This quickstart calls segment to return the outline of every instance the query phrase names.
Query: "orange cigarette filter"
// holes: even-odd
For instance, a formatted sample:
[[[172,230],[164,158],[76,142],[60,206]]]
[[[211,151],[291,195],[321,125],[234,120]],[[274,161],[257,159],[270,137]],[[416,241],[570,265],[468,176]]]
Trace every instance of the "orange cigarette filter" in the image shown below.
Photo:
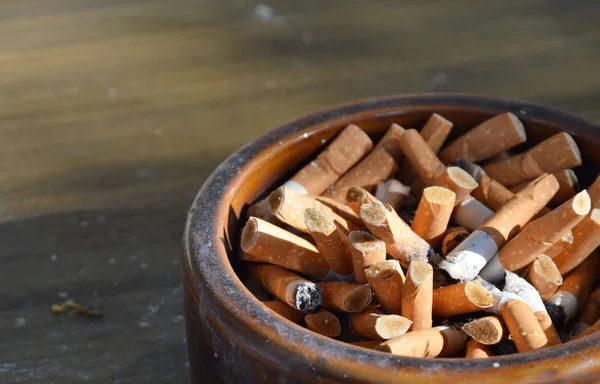
[[[509,301],[500,307],[500,313],[514,341],[518,351],[522,353],[545,347],[548,345],[548,340],[538,320],[528,304],[523,301],[514,299]]]
[[[296,309],[290,306],[290,305],[279,300],[269,301],[263,302],[264,305],[273,311],[285,318],[297,324],[298,324],[304,319],[304,314]]]
[[[598,321],[588,328],[574,337],[574,339],[578,339],[595,333],[598,331],[600,331],[600,320],[598,320]]]
[[[570,272],[591,254],[600,244],[600,209],[594,209],[583,221],[572,230],[573,236],[573,244],[560,254],[553,259],[554,262],[563,276]]]
[[[467,342],[466,347],[466,358],[477,359],[483,358],[487,358],[495,356],[489,347],[476,341],[472,339]]]
[[[283,268],[274,265],[266,264],[251,264],[249,267],[250,276],[257,280],[267,291],[280,300],[286,303],[292,307],[302,312],[314,312],[320,310],[323,302],[323,292],[313,283]]]
[[[548,346],[558,345],[562,343],[560,337],[555,328],[549,315],[546,311],[539,311],[534,313],[548,341]]]
[[[446,168],[442,162],[437,157],[419,133],[413,129],[408,129],[400,139],[400,146],[406,157],[425,185],[434,185],[435,181],[441,177],[446,172]]]
[[[565,233],[557,242],[548,249],[545,253],[548,257],[553,258],[557,256],[572,245],[574,240],[573,235],[571,230]]]
[[[581,165],[582,161],[579,149],[572,137],[567,132],[561,132],[547,139],[525,152],[500,162],[487,165],[483,167],[484,171],[491,177],[507,187],[525,181],[533,179],[544,173],[550,173],[558,171],[562,169],[573,168]]]
[[[478,342],[484,345],[495,345],[507,338],[508,332],[502,319],[497,316],[489,316],[474,320],[464,325],[462,329],[466,334]]]
[[[405,201],[409,198],[410,192],[410,187],[404,185],[399,181],[395,179],[388,179],[390,180],[383,181],[378,185],[376,193],[375,198],[385,204],[389,204],[394,210],[398,210],[404,205]]]
[[[326,282],[318,284],[318,286],[323,292],[323,308],[330,311],[339,312],[354,313],[359,312],[366,308],[371,303],[372,297],[371,287],[367,284],[363,285],[347,282]]]
[[[375,348],[378,350],[400,356],[413,357],[423,357],[428,358],[452,356],[464,349],[468,337],[462,332],[454,327],[442,326],[433,328],[423,329],[409,332],[403,335],[393,338],[382,343]]]
[[[444,319],[453,316],[471,313],[486,309],[492,307],[493,303],[493,298],[490,292],[479,283],[475,281],[471,281],[444,286],[433,290],[432,310],[433,316]]]
[[[552,173],[556,177],[559,184],[559,189],[555,195],[548,204],[551,206],[556,206],[561,204],[570,199],[577,194],[580,190],[578,179],[575,173],[572,169],[565,169]]]
[[[315,199],[332,210],[347,221],[357,226],[362,226],[362,221],[356,212],[355,212],[348,206],[343,202],[323,196],[315,196]]]
[[[471,232],[463,227],[454,227],[446,230],[442,238],[442,244],[441,251],[443,256],[445,256],[451,252],[457,246],[468,237]]]
[[[402,293],[402,316],[414,321],[411,330],[414,331],[431,328],[432,324],[433,281],[433,269],[431,265],[425,262],[415,261],[410,263]]]
[[[306,328],[312,331],[320,334],[327,337],[334,338],[341,336],[341,324],[338,317],[332,313],[324,310],[313,314],[307,314],[304,319]]]
[[[453,126],[453,123],[441,116],[434,113],[428,120],[420,132],[421,137],[422,137],[432,151],[437,154],[443,145],[449,134]],[[400,179],[409,185],[416,180],[418,176],[409,160],[405,159],[400,167],[399,174]]]
[[[581,322],[590,326],[597,322],[600,318],[600,288],[596,288],[590,295],[585,304],[582,310],[578,319],[580,323]]]
[[[367,340],[365,341],[359,341],[351,342],[347,343],[349,344],[360,347],[370,349],[375,349],[380,343],[381,345],[381,340]]]
[[[341,131],[335,139],[309,164],[304,167],[289,180],[285,185],[301,193],[312,195],[318,195],[322,193],[332,184],[357,163],[373,148],[373,144],[371,140],[365,132],[361,130],[358,126],[351,124]]]
[[[245,255],[246,261],[271,263],[306,275],[319,280],[323,278],[329,270],[329,266],[316,247],[306,240],[268,222],[254,217],[250,217],[242,232],[241,241],[241,248]]]
[[[600,208],[600,175],[588,189],[587,187],[588,194],[589,194],[592,201],[592,205],[593,209]]]
[[[394,123],[390,127],[384,136],[379,141],[375,147],[375,149],[381,148],[386,150],[394,159],[399,165],[404,157],[403,153],[400,148],[399,142],[401,137],[405,132],[405,129],[399,125]]]
[[[539,293],[541,298],[545,301],[549,300],[563,282],[563,279],[560,272],[551,258],[544,254],[542,254],[533,262],[527,274],[527,279],[536,289]]]
[[[390,314],[401,314],[402,294],[405,278],[399,262],[396,260],[385,260],[374,264],[365,269],[366,278],[372,289],[378,303],[380,304],[384,311]]]
[[[367,279],[365,275],[365,268],[378,262],[386,260],[386,250],[385,243],[369,233],[361,231],[352,231],[348,236],[349,239],[355,277],[358,284],[367,284]]]
[[[317,209],[324,212],[347,234],[350,230],[358,229],[356,225],[347,221],[328,207],[317,200],[313,197],[299,193],[288,187],[282,186],[271,193],[268,199],[269,209],[273,215],[283,222],[305,233],[310,233],[306,225],[304,218],[304,211],[307,209]]]
[[[340,275],[350,275],[353,271],[352,257],[348,240],[345,234],[336,226],[334,222],[325,212],[315,209],[306,209],[304,213],[304,219],[306,226],[316,243],[318,249],[322,256],[333,271]]]
[[[453,191],[456,195],[456,201],[459,202],[463,201],[470,196],[470,194],[478,185],[474,178],[461,168],[457,167],[448,167],[444,173],[432,184],[444,187]]]
[[[346,205],[352,209],[360,218],[360,207],[364,204],[372,202],[378,201],[374,196],[365,189],[359,186],[353,186],[348,189],[346,194],[345,201]]]
[[[454,206],[456,195],[453,191],[443,187],[434,186],[425,188],[416,212],[411,229],[424,240],[435,248],[439,245],[447,228]]]
[[[405,334],[413,322],[401,316],[392,314],[386,314],[379,310],[369,310],[354,314],[350,316],[350,324],[353,332],[357,335],[371,339],[386,340]]]
[[[477,181],[479,186],[470,194],[489,208],[494,211],[498,210],[510,199],[514,196],[514,193],[495,180],[490,177],[486,174],[483,174]]]
[[[510,271],[514,271],[522,268],[534,261],[538,256],[546,251],[554,244],[559,241],[563,234],[570,230],[582,221],[589,212],[591,207],[590,197],[586,191],[583,191],[578,194],[551,212],[539,219],[529,225],[504,246],[500,249],[498,257],[504,268]],[[600,244],[600,232],[598,238],[598,244]]]
[[[380,202],[362,204],[360,211],[360,216],[363,221],[371,232],[386,243],[388,252],[396,259],[406,266],[413,260],[426,261],[431,252],[430,245],[415,233],[411,229],[397,214],[391,207],[385,206]]]
[[[344,201],[349,188],[353,186],[360,186],[371,192],[373,192],[379,183],[384,180],[388,179],[397,172],[398,166],[393,157],[383,148],[379,148],[373,150],[369,155],[332,185],[323,195],[340,201]]]
[[[526,140],[526,134],[523,125],[513,113],[504,113],[487,120],[469,131],[448,145],[445,149],[441,151],[439,156],[441,161],[445,163],[452,163],[457,161],[457,159],[462,158],[475,162],[485,160],[525,142]]]

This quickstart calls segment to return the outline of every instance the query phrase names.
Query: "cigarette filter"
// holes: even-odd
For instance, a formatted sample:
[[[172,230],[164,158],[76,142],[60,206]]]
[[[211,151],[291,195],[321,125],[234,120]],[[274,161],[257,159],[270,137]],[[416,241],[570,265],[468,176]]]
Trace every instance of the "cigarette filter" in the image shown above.
[[[561,238],[561,239],[549,248],[545,253],[548,257],[553,258],[557,256],[572,245],[574,240],[573,236],[572,231],[567,231]]]
[[[490,176],[505,186],[509,186],[538,177],[544,173],[550,173],[569,168],[573,168],[581,165],[582,160],[578,146],[570,135],[565,132],[561,132],[547,139],[525,152],[500,162],[487,165],[483,167],[484,171]]]
[[[413,321],[412,329],[413,331],[430,328],[432,327],[433,275],[433,269],[431,265],[425,262],[413,261],[409,266],[402,293],[402,316],[407,318]]]
[[[476,341],[472,339],[467,342],[466,347],[466,358],[478,359],[481,358],[488,358],[494,356],[493,353],[489,347]]]
[[[255,262],[264,262],[274,264],[310,276],[311,278],[320,279],[324,277],[329,270],[329,266],[316,247],[306,240],[272,224],[258,218],[250,217],[242,232],[241,241],[241,248],[245,253],[245,260]]]
[[[362,187],[358,186],[353,186],[348,189],[346,194],[345,201],[346,205],[352,209],[360,218],[360,207],[364,204],[378,201],[378,199]]]
[[[470,174],[479,185],[470,194],[493,211],[497,211],[510,199],[514,196],[513,192],[505,187],[497,181],[486,174],[480,166],[465,159],[459,159],[458,164],[461,168]]]
[[[470,194],[478,185],[474,178],[461,168],[452,166],[447,168],[445,173],[441,174],[432,185],[442,186],[452,191],[456,194],[455,202],[460,202],[470,197]]]
[[[454,205],[456,196],[454,192],[443,187],[432,186],[425,189],[416,212],[411,229],[419,236],[434,247],[437,247],[441,241],[449,222]]]
[[[379,340],[369,340],[365,341],[361,341],[349,342],[348,344],[369,349],[375,349],[382,342]]]
[[[434,185],[435,181],[441,177],[446,172],[446,168],[442,162],[438,159],[436,155],[417,131],[413,129],[408,129],[400,139],[400,144],[401,148],[405,154],[406,158],[426,185]]]
[[[527,303],[519,300],[511,300],[500,307],[500,313],[514,341],[518,351],[522,353],[545,347],[548,345],[548,340],[538,320]]]
[[[378,186],[376,191],[375,198],[385,204],[389,204],[394,210],[399,210],[403,205],[406,200],[410,194],[410,187],[406,186],[399,181],[395,179],[391,179],[384,181],[380,182]]]
[[[492,307],[493,301],[491,293],[479,283],[474,281],[460,283],[444,286],[433,290],[433,316],[440,318],[444,318],[475,312]]]
[[[600,209],[594,209],[587,217],[572,230],[573,236],[573,244],[560,254],[553,259],[554,262],[563,276],[574,269],[594,251],[600,244]]]
[[[454,141],[440,152],[440,159],[445,163],[451,163],[460,158],[475,162],[487,159],[525,142],[526,140],[526,134],[523,125],[513,113],[504,113],[487,120],[469,131]]]
[[[399,165],[403,161],[404,155],[400,148],[399,142],[401,137],[405,132],[404,128],[397,124],[393,123],[390,127],[386,133],[379,141],[375,147],[375,149],[385,149],[394,159]]]
[[[467,339],[466,335],[455,327],[446,326],[437,327],[412,331],[405,334],[386,341],[375,348],[377,350],[394,354],[394,355],[412,357],[424,357],[431,358],[441,356],[453,356],[464,348]]]
[[[369,233],[361,231],[353,231],[347,236],[351,245],[350,249],[351,251],[353,265],[356,281],[360,284],[366,284],[367,281],[364,270],[371,265],[386,259],[386,252],[385,243]]]
[[[279,300],[269,301],[263,302],[264,305],[273,311],[285,318],[297,324],[298,324],[304,319],[304,314],[298,310],[287,304]]]
[[[323,292],[313,283],[285,269],[275,265],[265,264],[250,264],[249,269],[250,275],[258,281],[267,291],[280,300],[303,313],[318,312],[321,308],[323,300]]]
[[[587,190],[592,202],[592,207],[593,209],[600,208],[600,176],[598,176],[594,182],[590,186]]]
[[[585,304],[580,314],[578,321],[587,325],[590,326],[597,322],[600,318],[600,288],[596,288],[590,295]]]
[[[542,300],[546,301],[549,300],[563,282],[563,279],[558,269],[551,258],[544,254],[541,254],[533,263],[527,274],[527,280],[534,286],[541,296]]]
[[[360,312],[370,304],[372,297],[371,287],[367,284],[363,285],[346,282],[325,282],[317,285],[323,292],[323,308],[327,310],[334,311],[351,313]]]
[[[399,262],[396,260],[385,260],[376,263],[365,269],[366,278],[373,291],[378,302],[384,311],[390,314],[401,314],[402,294],[405,278]]]
[[[324,310],[313,314],[307,314],[304,319],[306,328],[314,332],[318,333],[327,337],[335,338],[341,336],[341,324],[337,316],[330,312]]]
[[[350,316],[350,324],[354,333],[360,336],[372,339],[383,340],[390,339],[405,334],[413,322],[401,316],[392,314],[386,314],[379,310],[375,309],[354,314]]]
[[[332,210],[347,221],[357,226],[362,226],[362,221],[358,215],[348,206],[343,202],[323,196],[315,196],[315,199]]]

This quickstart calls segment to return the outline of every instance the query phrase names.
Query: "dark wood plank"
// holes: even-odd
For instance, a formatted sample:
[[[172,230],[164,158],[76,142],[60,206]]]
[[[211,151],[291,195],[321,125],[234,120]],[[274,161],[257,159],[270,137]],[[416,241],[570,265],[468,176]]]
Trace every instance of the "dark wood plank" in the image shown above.
[[[592,0],[566,2],[558,0],[498,1],[425,1],[272,0],[265,6],[250,0],[145,0],[6,0],[0,2],[0,268],[0,357],[0,382],[56,382],[159,383],[188,381],[182,313],[180,241],[186,210],[202,182],[222,159],[247,141],[281,123],[308,112],[353,99],[404,92],[460,91],[529,99],[560,107],[593,119],[600,119],[600,49],[600,3]],[[103,319],[51,315],[50,305],[71,296],[96,305],[106,314]]]

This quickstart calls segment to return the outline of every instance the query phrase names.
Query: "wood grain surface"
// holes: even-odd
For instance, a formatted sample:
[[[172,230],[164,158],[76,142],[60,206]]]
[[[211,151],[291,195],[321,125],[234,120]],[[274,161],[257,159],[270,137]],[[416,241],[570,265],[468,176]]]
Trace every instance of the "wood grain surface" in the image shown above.
[[[260,2],[247,0],[2,0],[0,10],[0,383],[30,383],[160,383],[189,381],[182,313],[180,242],[186,210],[204,180],[221,160],[250,139],[294,117],[345,101],[379,95],[410,92],[459,91],[527,99],[553,105],[596,120],[600,119],[600,2],[592,0],[572,2],[556,0],[494,1],[416,1],[284,0]],[[49,305],[72,297],[97,306],[105,315],[101,320],[72,315],[52,315]]]

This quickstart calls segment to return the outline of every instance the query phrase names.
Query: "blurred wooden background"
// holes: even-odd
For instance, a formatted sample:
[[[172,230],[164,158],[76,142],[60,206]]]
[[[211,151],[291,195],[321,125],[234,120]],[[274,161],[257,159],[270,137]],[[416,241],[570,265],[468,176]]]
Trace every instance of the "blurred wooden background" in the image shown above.
[[[353,99],[397,93],[459,91],[535,100],[600,121],[600,2],[592,0],[446,1],[271,0],[264,4],[249,0],[0,0],[0,274],[0,382],[107,383],[188,382],[179,262],[181,234],[186,210],[205,178],[225,156],[261,133],[302,114]],[[106,314],[101,320],[49,313],[50,305],[71,297],[96,305]]]

